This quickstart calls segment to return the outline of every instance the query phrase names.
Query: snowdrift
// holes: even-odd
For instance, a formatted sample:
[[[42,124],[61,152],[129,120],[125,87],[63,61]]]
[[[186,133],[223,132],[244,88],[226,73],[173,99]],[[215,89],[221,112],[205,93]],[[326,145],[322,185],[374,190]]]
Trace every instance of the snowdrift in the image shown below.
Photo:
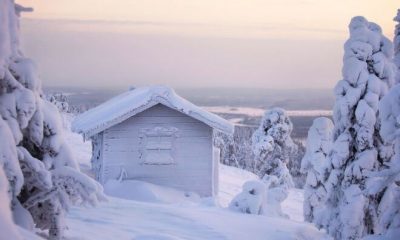
[[[181,191],[171,188],[160,186],[153,184],[141,181],[133,180],[126,180],[122,181],[114,180],[109,180],[104,186],[104,190],[107,195],[119,198],[130,200],[140,201],[144,202],[161,203],[167,204],[188,203],[195,203],[200,201],[200,197],[196,193],[190,192],[185,192]]]

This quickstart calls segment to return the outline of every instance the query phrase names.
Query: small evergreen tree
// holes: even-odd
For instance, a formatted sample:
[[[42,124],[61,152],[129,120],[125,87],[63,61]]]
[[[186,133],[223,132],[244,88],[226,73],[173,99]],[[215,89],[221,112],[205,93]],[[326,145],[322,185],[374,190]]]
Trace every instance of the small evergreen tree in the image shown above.
[[[313,123],[308,132],[307,144],[306,149],[306,153],[302,160],[301,167],[301,171],[307,175],[306,182],[304,188],[304,217],[306,221],[315,223],[318,227],[322,227],[324,205],[326,198],[326,190],[324,185],[329,175],[330,167],[328,156],[331,150],[333,141],[332,135],[333,133],[333,124],[331,120],[325,117],[321,117],[314,120]]]
[[[234,149],[234,142],[233,135],[226,134],[222,132],[215,132],[214,135],[214,146],[220,149],[220,162],[226,165],[230,166],[239,167],[239,165],[236,159]]]
[[[235,126],[235,132],[233,138],[234,143],[233,148],[233,153],[235,157],[237,163],[240,167],[241,168],[256,173],[253,162],[254,156],[252,151],[251,140],[252,135],[254,131],[252,127],[246,126]]]
[[[289,156],[289,161],[287,166],[289,170],[289,172],[292,177],[294,183],[294,187],[302,189],[305,183],[306,179],[306,174],[304,174],[301,170],[301,163],[306,151],[306,148],[302,142],[298,140],[294,139],[293,140],[294,145],[295,143],[295,148]]]
[[[280,108],[273,108],[265,113],[258,129],[252,134],[252,147],[255,157],[255,162],[257,173],[260,177],[264,177],[266,175],[272,175],[277,177],[279,181],[279,185],[284,187],[289,188],[294,186],[292,178],[287,167],[290,155],[294,152],[296,147],[290,136],[293,126],[289,118],[284,110]]]

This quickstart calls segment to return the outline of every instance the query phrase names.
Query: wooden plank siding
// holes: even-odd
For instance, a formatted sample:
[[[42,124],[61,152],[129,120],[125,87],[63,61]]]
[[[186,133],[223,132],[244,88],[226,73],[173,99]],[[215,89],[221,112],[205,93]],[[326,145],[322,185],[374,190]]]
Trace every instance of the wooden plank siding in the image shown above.
[[[114,179],[119,177],[122,168],[126,171],[128,179],[135,179],[176,188],[186,191],[198,192],[201,196],[210,196],[214,194],[215,188],[218,181],[215,177],[219,175],[213,170],[215,166],[213,156],[212,131],[211,127],[195,119],[160,104],[158,104],[108,129],[103,132],[103,150],[102,155],[104,167],[104,182],[110,179]],[[178,135],[174,143],[175,147],[174,156],[174,164],[164,165],[156,165],[142,164],[140,157],[140,141],[139,134],[141,130],[156,127],[173,127],[178,129]]]

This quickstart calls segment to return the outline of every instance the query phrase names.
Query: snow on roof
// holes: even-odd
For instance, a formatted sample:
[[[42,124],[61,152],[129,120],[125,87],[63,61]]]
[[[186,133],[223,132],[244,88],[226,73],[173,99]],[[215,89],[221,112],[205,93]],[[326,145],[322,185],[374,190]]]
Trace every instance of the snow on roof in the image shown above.
[[[86,139],[137,114],[157,104],[162,104],[187,115],[204,123],[213,128],[228,134],[232,134],[234,130],[233,126],[230,122],[195,105],[183,98],[177,95],[174,90],[169,87],[163,86],[152,86],[148,87],[137,88],[123,93],[96,107],[87,111],[76,118],[72,124],[72,131],[83,134]]]

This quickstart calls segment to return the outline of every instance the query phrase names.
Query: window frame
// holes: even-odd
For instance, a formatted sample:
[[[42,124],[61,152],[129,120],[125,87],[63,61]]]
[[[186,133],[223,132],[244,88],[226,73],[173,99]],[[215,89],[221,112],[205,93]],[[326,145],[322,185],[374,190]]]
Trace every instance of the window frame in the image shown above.
[[[178,136],[178,129],[174,127],[167,127],[158,126],[151,128],[143,128],[139,130],[139,154],[140,164],[145,165],[172,165],[176,164],[176,160],[175,156],[176,148],[175,143]],[[164,150],[169,152],[163,154],[169,154],[169,160],[164,161],[156,161],[149,159],[150,151],[158,151]],[[166,142],[161,141],[162,137],[170,138],[170,142],[165,145],[170,145],[169,150],[168,148],[164,149],[161,145]],[[157,142],[152,141],[153,146],[149,146],[151,139],[157,138],[159,136],[160,140],[158,143],[161,147],[153,149],[152,148],[157,145]],[[159,152],[152,154],[161,154]]]

